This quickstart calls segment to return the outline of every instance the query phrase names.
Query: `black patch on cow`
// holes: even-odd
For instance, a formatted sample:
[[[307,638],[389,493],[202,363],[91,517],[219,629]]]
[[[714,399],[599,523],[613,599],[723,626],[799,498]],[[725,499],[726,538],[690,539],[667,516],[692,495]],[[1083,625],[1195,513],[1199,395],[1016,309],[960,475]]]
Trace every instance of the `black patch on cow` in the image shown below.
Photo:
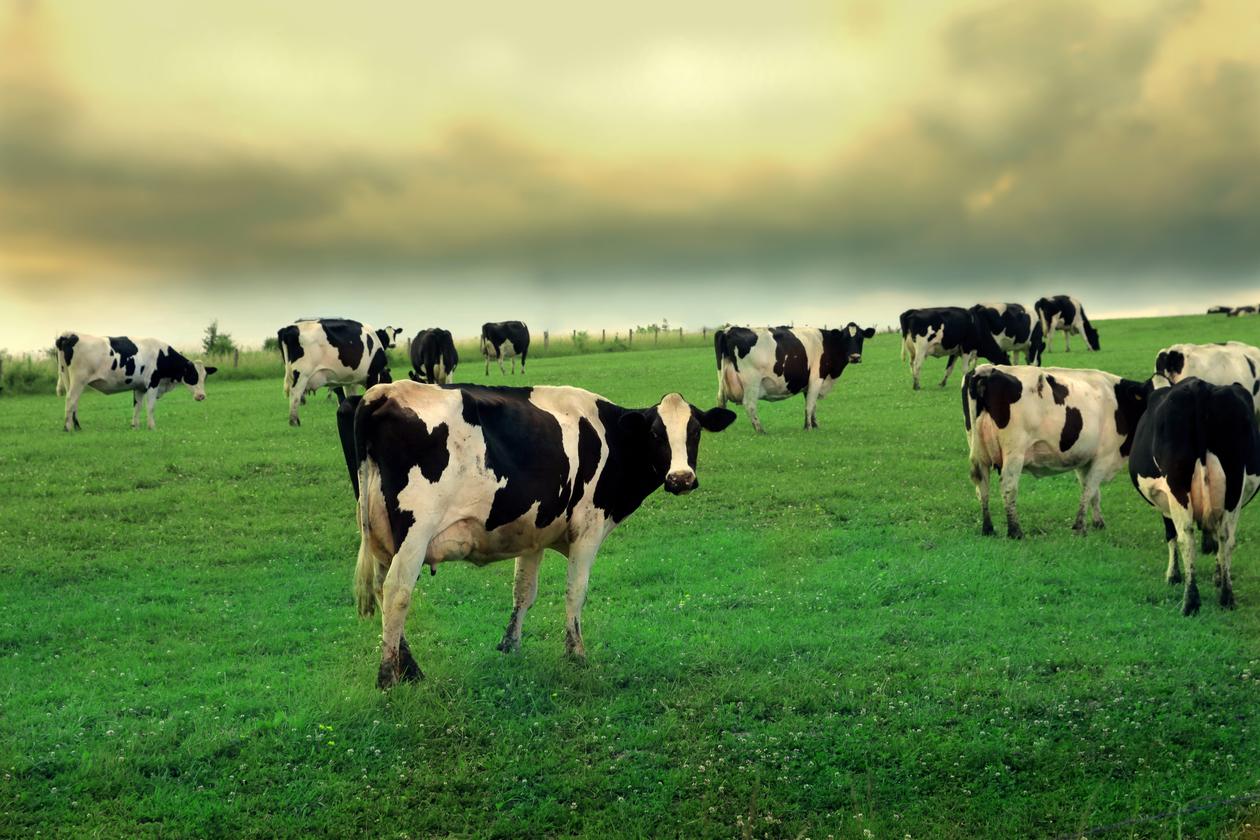
[[[575,508],[585,494],[586,487],[594,477],[603,451],[603,446],[594,427],[587,418],[581,417],[578,424],[578,468],[566,514],[571,518]]]
[[[300,370],[294,369],[291,376],[292,380],[291,387],[295,387],[297,383],[300,378]]]
[[[300,342],[300,329],[295,325],[290,325],[280,329],[277,333],[278,340],[289,363],[291,364],[303,356],[304,352]]]
[[[412,410],[392,399],[387,398],[368,404],[360,403],[353,422],[357,457],[369,457],[376,463],[381,479],[381,489],[390,523],[395,550],[400,547],[415,521],[412,512],[400,509],[398,496],[407,486],[412,468],[418,467],[423,478],[430,482],[437,482],[450,462],[450,454],[448,447],[449,427],[443,422],[432,429]],[[352,405],[349,399],[344,405]]]
[[[1077,441],[1083,428],[1083,418],[1081,412],[1077,409],[1070,406],[1066,408],[1064,428],[1062,430],[1059,444],[1060,452],[1067,452]]]
[[[1245,358],[1248,364],[1251,375],[1254,379],[1256,376],[1256,367],[1254,363],[1250,358],[1245,356]]]
[[[771,330],[775,343],[775,363],[772,372],[784,379],[788,392],[794,394],[802,392],[807,388],[809,380],[809,366],[804,345],[791,329],[775,328]]]
[[[359,456],[356,452],[354,431],[356,411],[362,399],[358,394],[347,398],[339,402],[336,417],[339,438],[356,499],[359,499],[360,491],[358,476]]]
[[[727,359],[732,363],[735,370],[739,370],[738,360],[747,357],[757,342],[757,334],[754,330],[743,327],[732,327],[724,330],[720,341],[715,336],[715,348],[718,355],[718,365],[720,370],[722,358]]]
[[[79,336],[76,334],[67,334],[58,337],[55,342],[55,346],[57,350],[62,356],[65,366],[69,367],[72,361],[74,354],[74,347],[79,341]]]
[[[321,319],[319,322],[327,337],[328,342],[337,352],[339,360],[344,367],[351,370],[357,370],[362,362],[365,350],[364,341],[365,331],[361,322],[345,319]]]
[[[138,346],[127,337],[109,337],[108,341],[113,351],[118,354],[120,366],[129,377],[134,375],[136,371],[136,361],[135,357],[138,352]]]
[[[544,528],[566,512],[572,491],[569,459],[564,449],[561,425],[555,416],[530,402],[531,388],[499,388],[483,386],[455,386],[462,394],[462,418],[470,424],[481,428],[486,446],[486,467],[499,480],[508,482],[496,491],[484,528],[489,531],[515,521],[525,515],[534,504],[539,504],[534,527]]]
[[[195,385],[197,381],[197,372],[192,363],[168,345],[164,350],[159,350],[156,363],[149,378],[148,388],[156,388],[162,380],[174,382],[184,382],[190,385]]]
[[[113,357],[111,360],[111,370],[117,370],[118,361],[117,357]]]
[[[1150,381],[1144,382],[1122,379],[1114,388],[1117,405],[1115,416],[1117,432],[1125,436],[1120,448],[1120,454],[1124,457],[1128,457],[1134,444],[1134,436],[1140,420],[1149,409],[1153,387]]]
[[[436,369],[440,366],[445,369],[447,376],[451,375],[458,364],[458,355],[451,333],[447,330],[440,328],[431,328],[419,331],[410,344],[409,354],[412,365],[418,375],[416,381],[436,383]]]
[[[383,348],[379,348],[372,354],[364,386],[369,388],[377,384],[388,383],[392,381],[388,367],[388,358]]]
[[[597,400],[597,408],[608,448],[607,460],[596,484],[593,496],[594,505],[619,523],[635,511],[647,496],[662,486],[668,464],[663,469],[653,455],[654,442],[651,428],[657,417],[656,409],[627,409],[603,400]],[[643,422],[622,424],[622,418],[631,413],[642,414]]]
[[[1182,352],[1175,350],[1159,352],[1156,361],[1156,373],[1164,376],[1170,379],[1175,375],[1181,373],[1184,367],[1185,357]]]
[[[366,345],[366,349],[369,354],[372,353],[374,346],[374,342],[371,332],[365,334]]]
[[[977,419],[981,413],[988,413],[993,419],[998,428],[1005,428],[1010,422],[1012,405],[1019,400],[1022,394],[1022,384],[1018,378],[999,370],[990,369],[974,375],[970,382],[970,394],[976,405]]]
[[[1056,405],[1064,405],[1069,392],[1067,386],[1058,383],[1052,375],[1045,375],[1046,382],[1050,387],[1053,400]]]
[[[819,375],[821,379],[838,379],[850,362],[850,355],[861,355],[863,351],[864,341],[875,334],[874,328],[861,328],[853,321],[841,329],[821,330],[822,351],[819,363]]]
[[[974,371],[967,371],[964,376],[963,385],[961,392],[965,431],[970,432],[972,424],[970,410],[970,402],[969,397],[971,393],[972,383],[974,376]]]

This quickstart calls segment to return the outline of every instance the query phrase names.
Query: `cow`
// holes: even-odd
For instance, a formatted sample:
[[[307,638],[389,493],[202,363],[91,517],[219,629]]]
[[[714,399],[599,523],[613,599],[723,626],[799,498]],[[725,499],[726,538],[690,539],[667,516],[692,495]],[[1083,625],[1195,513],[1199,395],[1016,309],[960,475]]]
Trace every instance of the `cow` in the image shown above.
[[[1155,366],[1156,374],[1167,379],[1171,385],[1185,378],[1195,377],[1212,384],[1223,386],[1237,383],[1244,388],[1252,401],[1256,414],[1260,419],[1260,349],[1241,342],[1232,341],[1218,344],[1175,344],[1160,350],[1156,357]]]
[[[979,326],[987,330],[1001,349],[1007,353],[1024,352],[1026,364],[1039,366],[1045,346],[1044,335],[1039,318],[1035,320],[1021,303],[987,303],[974,305],[971,310]]]
[[[488,322],[482,325],[480,340],[481,350],[485,360],[485,374],[489,374],[491,360],[496,359],[502,373],[506,373],[503,364],[503,359],[512,359],[512,374],[516,372],[515,358],[519,355],[521,362],[521,373],[524,374],[530,339],[528,327],[521,321],[506,321],[504,322]]]
[[[409,378],[414,381],[435,384],[446,384],[457,366],[459,359],[451,333],[447,330],[440,328],[432,328],[419,331],[410,344],[410,358],[413,370],[409,372]]]
[[[568,557],[565,648],[570,658],[585,659],[581,617],[591,566],[604,538],[659,488],[680,496],[697,488],[696,459],[702,430],[719,433],[734,421],[736,414],[720,407],[701,411],[673,392],[646,409],[623,408],[587,391],[571,387],[436,386],[405,381],[376,386],[338,408],[339,437],[358,502],[359,549],[354,588],[359,614],[369,617],[378,605],[382,614],[382,656],[377,680],[381,689],[423,677],[404,637],[404,624],[421,566],[463,559],[478,565],[515,557],[513,608],[499,650],[507,653],[519,648],[524,617],[536,597],[539,566],[546,548]]]
[[[1257,312],[1257,307],[1250,305],[1245,305],[1243,306],[1235,307],[1228,312],[1227,317],[1235,317],[1253,315]]]
[[[1228,306],[1213,306],[1207,309],[1207,314],[1211,315],[1214,314],[1220,314],[1231,315],[1233,307]]]
[[[724,408],[729,400],[742,403],[756,432],[765,433],[757,412],[757,400],[777,401],[803,393],[805,397],[804,429],[817,428],[816,403],[829,393],[847,366],[861,362],[864,340],[875,336],[874,328],[863,328],[851,322],[842,329],[821,329],[810,327],[774,327],[756,328],[732,327],[714,332],[718,374],[718,406]]]
[[[1144,417],[1138,422],[1129,468],[1132,481],[1141,496],[1162,514],[1168,553],[1166,580],[1172,586],[1183,579],[1177,556],[1179,550],[1184,565],[1183,616],[1198,612],[1200,601],[1195,575],[1195,536],[1201,536],[1203,553],[1218,555],[1214,577],[1221,607],[1234,607],[1231,564],[1240,512],[1260,488],[1260,434],[1257,430],[1252,394],[1238,384],[1216,385],[1192,376],[1153,391]]]
[[[336,389],[361,385],[368,387],[392,381],[386,351],[394,347],[402,328],[390,327],[376,329],[350,319],[321,318],[297,321],[277,331],[281,356],[284,363],[284,392],[289,401],[289,421],[291,426],[301,426],[297,407],[304,401],[306,393],[327,385]],[[337,394],[344,399],[344,391]]]
[[[982,365],[965,376],[962,391],[964,424],[969,444],[970,474],[981,506],[983,535],[994,534],[989,508],[990,470],[998,468],[1009,538],[1023,538],[1016,505],[1020,475],[1026,470],[1037,476],[1075,471],[1081,487],[1080,505],[1073,527],[1078,534],[1086,534],[1086,508],[1092,509],[1093,526],[1103,529],[1099,487],[1117,473],[1129,455],[1136,425],[1145,408],[1149,382],[1136,382],[1099,370]]]
[[[901,358],[905,360],[908,352],[915,391],[920,389],[920,375],[923,363],[928,356],[938,357],[947,356],[949,360],[940,385],[944,387],[959,357],[965,357],[964,371],[974,365],[977,355],[997,364],[1009,364],[1010,357],[997,343],[988,326],[981,321],[976,309],[969,310],[958,307],[938,307],[906,310],[900,316],[902,343]]]
[[[157,399],[180,384],[187,386],[197,401],[205,400],[205,380],[217,371],[216,367],[204,365],[201,361],[190,361],[166,342],[154,338],[102,337],[74,332],[64,332],[54,341],[58,364],[57,393],[66,395],[64,430],[69,431],[82,429],[77,413],[79,398],[88,386],[107,395],[129,391],[133,394],[132,428],[138,428],[142,401],[145,407],[148,429],[156,429],[154,414]]]
[[[1084,334],[1087,350],[1096,351],[1100,349],[1099,334],[1089,321],[1079,299],[1063,295],[1039,298],[1034,305],[1045,339],[1046,351],[1050,351],[1054,330],[1061,330],[1064,335],[1065,351],[1070,352],[1070,334]]]

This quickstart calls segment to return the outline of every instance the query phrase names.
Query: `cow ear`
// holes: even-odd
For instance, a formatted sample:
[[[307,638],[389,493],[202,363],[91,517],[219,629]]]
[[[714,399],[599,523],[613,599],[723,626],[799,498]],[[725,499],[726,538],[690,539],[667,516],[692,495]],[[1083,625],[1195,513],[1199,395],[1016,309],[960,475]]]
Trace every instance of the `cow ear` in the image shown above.
[[[737,416],[734,411],[724,408],[716,407],[704,412],[697,412],[697,418],[702,428],[706,431],[715,433],[723,431],[735,421]]]
[[[618,422],[619,428],[624,432],[631,435],[640,435],[644,434],[648,431],[649,425],[646,417],[643,413],[636,411],[629,411],[622,415]]]
[[[867,328],[861,331],[865,339],[869,339],[873,338],[876,332],[875,327],[870,327],[872,328]]]
[[[208,366],[204,368],[207,376],[208,376],[217,372],[218,368],[214,366]]]

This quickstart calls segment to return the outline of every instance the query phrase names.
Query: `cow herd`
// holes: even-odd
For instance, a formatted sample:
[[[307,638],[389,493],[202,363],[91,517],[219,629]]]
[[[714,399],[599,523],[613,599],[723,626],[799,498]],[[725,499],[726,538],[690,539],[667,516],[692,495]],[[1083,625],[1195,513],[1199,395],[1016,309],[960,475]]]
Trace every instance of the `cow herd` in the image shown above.
[[[382,612],[382,654],[377,684],[383,688],[422,676],[404,635],[405,619],[420,570],[456,559],[481,564],[515,557],[513,604],[500,650],[518,648],[524,616],[535,600],[541,556],[548,547],[568,557],[565,647],[570,656],[584,657],[581,620],[591,566],[604,538],[658,489],[680,496],[698,487],[696,459],[702,432],[719,433],[736,420],[726,402],[740,403],[759,434],[758,401],[804,396],[804,429],[817,428],[816,408],[850,364],[858,364],[874,328],[728,327],[714,333],[719,405],[704,411],[672,392],[648,408],[627,408],[575,387],[499,387],[448,384],[459,359],[449,330],[422,329],[408,345],[412,370],[406,380],[392,381],[386,351],[396,346],[401,328],[376,329],[348,319],[305,319],[277,331],[291,424],[299,426],[298,409],[309,392],[328,386],[340,396],[336,427],[358,506],[360,541],[354,587],[360,613]],[[1023,537],[1016,503],[1021,474],[1076,473],[1082,493],[1073,528],[1079,533],[1104,528],[1100,489],[1127,464],[1135,489],[1162,515],[1168,551],[1167,582],[1184,582],[1183,614],[1198,611],[1195,552],[1216,553],[1215,583],[1222,606],[1233,606],[1231,563],[1240,511],[1260,489],[1260,350],[1240,343],[1171,345],[1155,354],[1153,375],[1141,382],[1098,370],[1041,367],[1054,333],[1083,335],[1088,350],[1099,350],[1099,337],[1077,299],[1061,296],[1038,299],[1032,312],[1014,303],[909,310],[901,315],[902,358],[908,357],[916,390],[925,357],[949,357],[942,386],[963,357],[962,411],[983,534],[995,533],[989,506],[991,471],[997,469],[1009,538]],[[66,395],[65,429],[79,429],[77,404],[84,387],[135,395],[134,427],[144,401],[151,429],[155,399],[181,382],[204,400],[206,378],[216,372],[159,341],[66,333],[57,338],[58,392]],[[490,361],[527,363],[529,329],[519,321],[484,324],[479,345],[489,373]],[[1010,364],[1018,352],[1027,364]]]

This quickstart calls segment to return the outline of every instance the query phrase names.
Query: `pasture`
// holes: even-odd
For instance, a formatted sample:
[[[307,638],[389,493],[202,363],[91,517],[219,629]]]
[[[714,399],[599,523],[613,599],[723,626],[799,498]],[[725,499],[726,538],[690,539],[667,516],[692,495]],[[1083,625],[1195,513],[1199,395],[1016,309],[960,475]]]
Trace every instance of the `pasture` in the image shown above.
[[[893,335],[877,335],[818,410],[820,430],[802,431],[803,399],[760,406],[768,435],[756,436],[743,413],[728,431],[702,439],[696,493],[679,499],[658,492],[608,539],[595,565],[583,624],[590,662],[580,667],[563,659],[564,560],[549,554],[519,654],[495,651],[510,609],[512,565],[445,564],[419,581],[407,633],[427,681],[382,694],[375,689],[380,623],[356,618],[350,588],[358,542],[352,493],[336,437],[333,404],[315,395],[291,429],[280,380],[210,381],[204,404],[179,389],[159,402],[156,432],[131,431],[128,397],[84,396],[79,435],[61,432],[62,401],[49,393],[0,400],[0,834],[70,836],[649,836],[892,837],[1057,836],[1120,823],[1113,836],[1237,836],[1255,810],[1221,801],[1260,793],[1260,505],[1245,511],[1234,569],[1238,610],[1221,611],[1206,585],[1201,615],[1183,619],[1180,588],[1165,585],[1163,527],[1123,474],[1102,489],[1108,530],[1081,538],[1070,531],[1079,492],[1073,475],[1021,482],[1020,507],[1027,540],[984,539],[967,469],[957,370],[947,389],[936,388],[945,361],[930,359],[916,394]],[[455,381],[580,385],[625,405],[646,405],[675,389],[703,408],[712,405],[716,381],[711,347],[531,359],[529,377],[504,378],[465,353]],[[1260,320],[1200,316],[1099,323],[1103,352],[1064,354],[1059,336],[1046,364],[1094,367],[1145,379],[1157,349],[1175,341],[1260,340]]]

